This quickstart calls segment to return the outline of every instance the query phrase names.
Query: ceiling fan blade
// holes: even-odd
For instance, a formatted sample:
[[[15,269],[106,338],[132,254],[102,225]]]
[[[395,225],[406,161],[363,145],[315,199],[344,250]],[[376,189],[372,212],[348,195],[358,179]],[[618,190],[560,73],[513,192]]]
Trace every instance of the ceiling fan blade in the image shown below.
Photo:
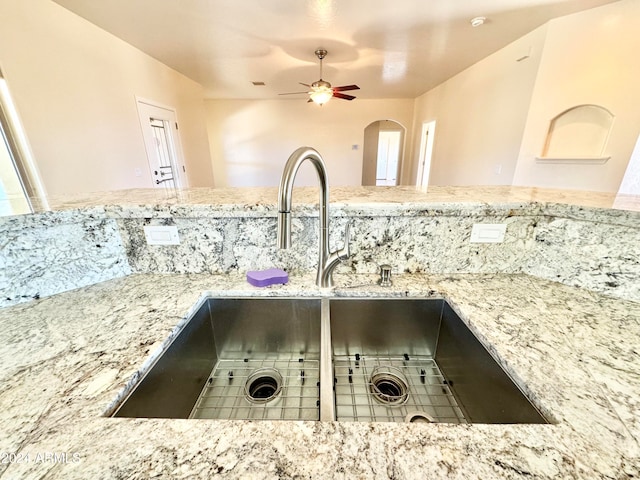
[[[300,82],[297,82],[300,84],[309,88],[311,88],[311,85]]]
[[[356,90],[361,89],[356,85],[348,85],[346,86],[342,86],[334,87],[333,90],[338,92],[341,91]]]
[[[308,94],[308,92],[306,91],[302,92],[296,92],[280,93],[277,95],[289,95],[304,94]]]
[[[333,96],[333,97],[348,100],[352,100],[356,98],[355,96],[343,94],[334,91]]]

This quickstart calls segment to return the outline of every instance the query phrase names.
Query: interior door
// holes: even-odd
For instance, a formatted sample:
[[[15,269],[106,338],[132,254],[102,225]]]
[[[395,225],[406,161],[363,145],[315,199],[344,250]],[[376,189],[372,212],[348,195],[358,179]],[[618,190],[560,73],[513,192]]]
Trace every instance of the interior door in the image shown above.
[[[400,145],[401,131],[382,131],[379,133],[378,148],[378,152],[376,168],[376,185],[381,186],[395,186],[397,182],[398,164],[400,149]]]
[[[156,188],[173,189],[187,186],[183,159],[178,132],[178,125],[175,111],[171,109],[152,104],[143,100],[138,100],[138,111],[152,179],[152,186]]]

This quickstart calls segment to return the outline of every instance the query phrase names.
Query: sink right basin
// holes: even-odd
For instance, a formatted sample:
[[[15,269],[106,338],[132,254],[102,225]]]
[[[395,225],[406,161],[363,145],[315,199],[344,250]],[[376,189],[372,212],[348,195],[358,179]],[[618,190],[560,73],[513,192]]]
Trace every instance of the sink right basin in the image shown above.
[[[536,408],[447,303],[441,299],[380,298],[333,298],[330,303],[331,344],[335,386],[335,414],[338,421],[444,422],[451,423],[548,423]]]

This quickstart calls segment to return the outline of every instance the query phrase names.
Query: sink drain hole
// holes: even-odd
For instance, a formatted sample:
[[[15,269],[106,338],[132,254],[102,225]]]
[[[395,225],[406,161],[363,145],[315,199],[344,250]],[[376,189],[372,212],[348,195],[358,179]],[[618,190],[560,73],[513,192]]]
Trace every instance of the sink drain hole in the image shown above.
[[[263,400],[268,398],[273,397],[276,392],[278,387],[277,383],[274,378],[268,377],[260,377],[252,383],[249,387],[249,396],[254,399],[258,399]]]
[[[402,405],[408,400],[408,382],[406,378],[400,370],[394,367],[386,366],[382,366],[374,369],[370,382],[370,391],[374,398],[379,402],[388,405]]]
[[[265,403],[270,401],[278,396],[282,389],[282,377],[276,369],[270,368],[263,368],[255,371],[249,376],[245,384],[245,395],[248,400],[254,403]]]

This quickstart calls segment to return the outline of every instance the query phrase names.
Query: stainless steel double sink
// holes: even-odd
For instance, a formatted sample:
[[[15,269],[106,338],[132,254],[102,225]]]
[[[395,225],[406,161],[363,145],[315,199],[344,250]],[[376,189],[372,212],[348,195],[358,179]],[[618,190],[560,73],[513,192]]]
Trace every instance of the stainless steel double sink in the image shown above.
[[[189,320],[155,362],[123,398],[113,416],[128,417],[349,421],[432,422],[460,423],[548,423],[545,419],[444,299],[327,297],[315,298],[245,297],[241,298],[206,298],[202,299]]]

